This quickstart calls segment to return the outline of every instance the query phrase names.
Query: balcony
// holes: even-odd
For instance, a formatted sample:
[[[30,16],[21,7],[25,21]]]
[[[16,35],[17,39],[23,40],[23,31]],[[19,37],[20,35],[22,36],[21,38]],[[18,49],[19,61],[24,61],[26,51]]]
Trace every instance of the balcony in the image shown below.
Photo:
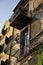
[[[27,24],[31,22],[27,22],[31,20],[31,15],[30,12],[28,12],[29,15],[29,18],[27,14],[27,10],[25,8],[21,8],[20,6],[19,11],[20,13],[18,15],[15,14],[15,16],[13,18],[11,18],[12,20],[11,20],[11,24],[10,25],[20,30],[21,29],[26,26]],[[16,17],[17,16],[17,17]]]
[[[18,43],[14,44],[14,42],[11,50],[11,55],[10,52],[10,45],[9,45],[5,48],[4,52],[9,55],[10,53],[10,55],[15,57],[18,58],[19,58],[20,52],[20,44],[16,44]]]
[[[7,36],[5,42],[7,46],[6,46],[4,51],[7,55],[8,54],[10,53],[10,49],[11,49],[11,55],[17,57],[18,59],[20,52],[20,46],[19,41],[19,37],[16,33],[16,37],[15,34],[13,38],[13,36],[11,36],[8,38]],[[11,47],[12,45],[12,49]]]
[[[17,16],[15,13],[15,18],[14,16],[10,25],[20,30],[21,29],[27,25],[28,24],[30,24],[36,20],[41,19],[39,18],[43,17],[43,7],[42,8],[41,3],[34,11],[29,11],[28,9],[28,11],[24,8],[23,7],[19,7],[19,14]],[[43,2],[42,4],[43,6]]]

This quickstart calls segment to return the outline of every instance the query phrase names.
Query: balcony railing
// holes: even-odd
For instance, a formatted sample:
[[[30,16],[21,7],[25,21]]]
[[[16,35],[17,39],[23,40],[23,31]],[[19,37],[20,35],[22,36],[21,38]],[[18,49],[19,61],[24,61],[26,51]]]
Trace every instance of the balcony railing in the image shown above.
[[[15,16],[14,12],[9,20],[11,24],[11,22],[12,22]]]
[[[13,46],[17,45],[17,42],[15,45],[14,43],[11,50],[11,55],[10,52],[10,45],[9,45],[5,48],[4,52],[9,55],[10,53],[10,55],[15,57],[18,58],[19,58],[20,52],[20,47],[19,49],[15,47],[13,49]],[[18,45],[19,47],[19,44]]]

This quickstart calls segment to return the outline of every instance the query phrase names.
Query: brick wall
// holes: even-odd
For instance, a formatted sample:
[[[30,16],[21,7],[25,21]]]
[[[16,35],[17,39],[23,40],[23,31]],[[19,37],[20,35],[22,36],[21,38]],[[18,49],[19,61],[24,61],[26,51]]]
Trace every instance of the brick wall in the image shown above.
[[[30,0],[29,3],[29,10],[34,10],[32,9],[37,8],[40,3],[42,3],[42,0]]]

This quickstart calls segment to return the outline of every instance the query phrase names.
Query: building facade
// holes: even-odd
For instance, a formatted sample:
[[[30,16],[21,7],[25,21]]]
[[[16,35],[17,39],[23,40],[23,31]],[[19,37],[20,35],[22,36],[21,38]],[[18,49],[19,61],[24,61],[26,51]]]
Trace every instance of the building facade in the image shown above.
[[[43,41],[43,0],[20,0],[20,1],[13,11],[14,12],[10,19],[7,21],[6,22],[2,29],[2,33],[4,37],[3,36],[4,41],[5,42],[1,41],[3,42],[0,42],[1,44],[4,43],[4,51],[3,51],[6,55],[7,53],[7,58],[6,59],[9,59],[10,63],[8,61],[7,64],[8,63],[11,65],[36,65],[38,61],[37,54],[38,56],[38,51],[37,47],[40,46]],[[7,60],[3,61],[5,62],[5,63],[6,65],[6,62],[5,61]]]

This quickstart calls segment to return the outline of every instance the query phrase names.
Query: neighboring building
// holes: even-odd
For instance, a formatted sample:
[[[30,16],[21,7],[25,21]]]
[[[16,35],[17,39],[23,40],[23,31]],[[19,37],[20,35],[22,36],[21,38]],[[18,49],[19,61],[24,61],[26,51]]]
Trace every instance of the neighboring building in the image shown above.
[[[2,57],[0,60],[3,60],[5,63],[7,59],[9,59],[10,47],[11,44],[10,43],[12,43],[12,40],[13,40],[13,48],[12,49],[14,49],[14,51],[11,51],[15,53],[15,50],[16,52],[18,51],[18,48],[20,50],[20,45],[19,44],[16,44],[16,45],[14,43],[16,43],[16,42],[19,43],[19,37],[18,40],[16,39],[17,36],[20,35],[20,31],[15,28],[14,28],[12,26],[10,26],[10,23],[9,20],[6,21],[3,27],[1,33],[2,33],[2,35],[0,35],[1,37],[3,37],[3,39],[2,38],[0,39],[0,43],[3,46],[2,44],[4,44],[4,50],[2,50],[1,54],[0,54],[1,57],[3,55],[4,56],[4,55],[8,57]],[[15,65],[17,65],[15,64],[17,59],[16,57],[11,56],[10,62],[11,61],[11,64],[14,62]],[[6,50],[9,50],[6,52]],[[6,53],[8,53],[6,54]],[[5,58],[3,59],[3,58]],[[13,39],[12,38],[13,38]],[[13,40],[14,39],[14,40]],[[17,51],[16,51],[17,50]],[[13,61],[14,60],[14,61]],[[3,64],[2,65],[3,65]]]
[[[14,12],[10,19],[7,21],[6,22],[2,29],[2,33],[5,38],[4,43],[4,53],[8,55],[10,57],[8,57],[10,61],[13,61],[9,63],[11,63],[11,65],[36,65],[38,61],[38,60],[37,56],[38,52],[37,46],[38,48],[39,44],[40,46],[43,41],[43,0],[20,0],[20,1],[16,7],[13,11]]]
[[[0,35],[0,45],[3,45],[4,41],[3,40],[5,39],[3,35],[2,34],[1,32]]]

